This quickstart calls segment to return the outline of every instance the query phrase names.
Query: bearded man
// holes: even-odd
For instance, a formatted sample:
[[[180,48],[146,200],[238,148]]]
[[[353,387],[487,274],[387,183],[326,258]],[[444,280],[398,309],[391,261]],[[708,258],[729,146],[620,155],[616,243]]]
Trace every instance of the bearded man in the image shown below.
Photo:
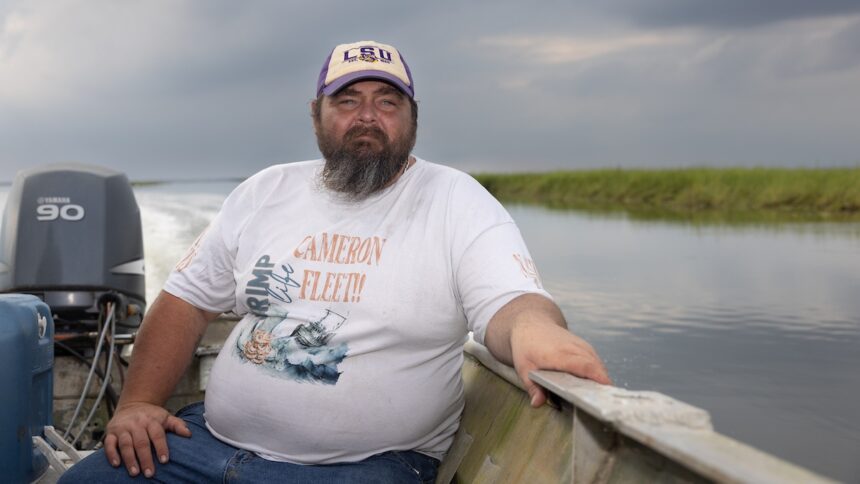
[[[366,41],[336,46],[323,65],[311,111],[322,160],[272,166],[243,182],[225,201],[221,211],[172,274],[146,316],[118,408],[107,429],[104,451],[90,457],[63,476],[70,482],[95,482],[143,475],[168,481],[317,482],[432,482],[457,429],[463,405],[462,352],[469,331],[500,360],[514,366],[537,407],[545,402],[545,393],[528,379],[529,370],[558,369],[603,383],[610,383],[600,359],[589,345],[568,331],[561,312],[543,289],[518,230],[502,206],[468,175],[411,155],[416,138],[417,112],[412,74],[399,52],[389,45]],[[244,316],[227,340],[212,369],[204,403],[191,405],[172,417],[162,406],[175,387],[209,321],[228,310]]]

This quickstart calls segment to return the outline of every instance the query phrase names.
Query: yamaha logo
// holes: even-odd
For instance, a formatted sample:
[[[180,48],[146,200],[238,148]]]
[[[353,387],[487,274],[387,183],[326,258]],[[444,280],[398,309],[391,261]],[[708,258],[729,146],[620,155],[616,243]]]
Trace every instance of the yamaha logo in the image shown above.
[[[69,221],[78,221],[84,218],[85,214],[84,208],[80,205],[71,203],[70,197],[37,197],[36,217],[38,221],[52,221],[58,219]]]

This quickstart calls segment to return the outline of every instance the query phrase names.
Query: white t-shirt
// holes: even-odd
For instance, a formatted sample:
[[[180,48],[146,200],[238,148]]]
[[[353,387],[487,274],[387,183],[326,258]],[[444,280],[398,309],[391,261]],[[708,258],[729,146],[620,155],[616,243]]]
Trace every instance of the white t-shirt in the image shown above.
[[[356,461],[384,451],[412,449],[441,459],[452,442],[463,406],[462,349],[469,330],[482,343],[488,321],[505,303],[526,292],[546,295],[520,233],[504,208],[469,175],[419,159],[397,182],[361,202],[345,202],[318,183],[321,160],[272,166],[244,182],[225,200],[222,210],[169,277],[164,290],[212,313],[232,311],[244,316],[226,341],[211,371],[205,402],[207,425],[217,438],[270,459],[305,464]]]

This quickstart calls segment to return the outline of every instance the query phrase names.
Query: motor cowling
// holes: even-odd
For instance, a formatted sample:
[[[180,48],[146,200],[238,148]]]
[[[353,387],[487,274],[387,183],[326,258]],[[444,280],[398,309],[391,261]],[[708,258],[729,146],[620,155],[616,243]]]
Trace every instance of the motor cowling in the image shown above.
[[[48,304],[54,314],[57,333],[89,331],[96,327],[100,306],[108,299],[121,302],[122,311],[117,315],[118,333],[132,333],[139,326],[145,303],[145,280],[143,243],[140,213],[131,185],[125,174],[102,167],[76,164],[61,164],[20,171],[17,175],[10,190],[3,216],[0,243],[0,292],[30,293],[37,296]]]

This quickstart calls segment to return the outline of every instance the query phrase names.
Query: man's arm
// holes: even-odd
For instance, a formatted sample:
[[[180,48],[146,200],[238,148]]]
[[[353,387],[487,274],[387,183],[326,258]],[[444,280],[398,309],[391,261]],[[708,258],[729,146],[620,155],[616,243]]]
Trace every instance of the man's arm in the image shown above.
[[[170,431],[186,437],[190,436],[190,431],[182,420],[170,414],[163,406],[191,361],[194,351],[210,321],[219,315],[201,310],[170,294],[162,291],[146,314],[136,340],[129,372],[114,415],[107,427],[104,443],[105,453],[112,466],[117,467],[123,462],[131,476],[136,476],[142,471],[147,478],[152,476],[155,469],[150,445],[154,446],[160,462],[167,462],[169,456],[166,441],[165,431]]]
[[[563,315],[555,303],[543,296],[536,294],[525,294],[515,298],[500,309],[489,321],[485,336],[485,344],[495,358],[514,367],[519,377],[526,387],[533,407],[540,407],[546,400],[545,391],[528,378],[529,371],[540,369],[563,371],[604,384],[612,383],[601,360],[590,344],[568,331]]]

